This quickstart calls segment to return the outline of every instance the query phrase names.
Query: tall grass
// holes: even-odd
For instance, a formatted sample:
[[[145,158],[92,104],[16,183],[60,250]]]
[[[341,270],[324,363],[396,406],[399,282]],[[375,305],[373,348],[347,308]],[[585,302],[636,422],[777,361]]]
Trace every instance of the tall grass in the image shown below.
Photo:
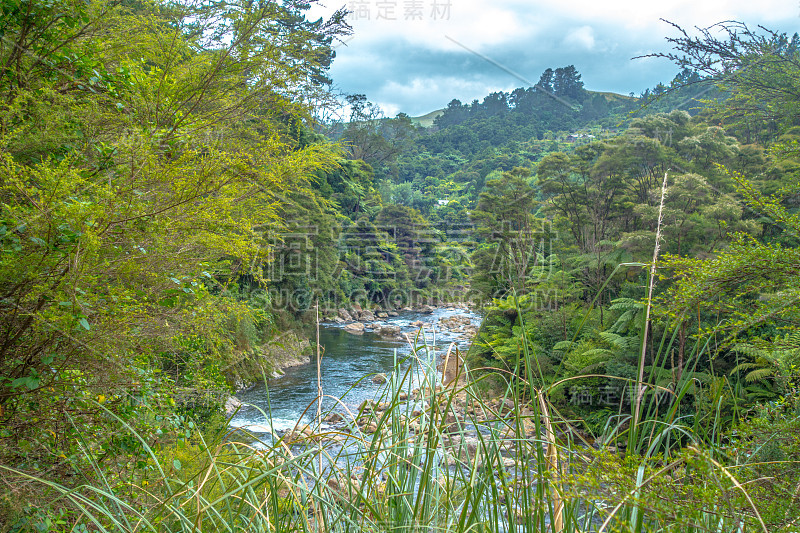
[[[148,469],[155,473],[146,484],[144,474],[122,488],[101,466],[87,445],[84,450],[96,473],[93,482],[70,487],[13,470],[15,475],[36,481],[56,495],[50,506],[67,506],[75,511],[63,530],[142,532],[482,532],[697,531],[734,532],[767,529],[747,486],[738,479],[736,469],[722,464],[713,445],[699,438],[695,428],[683,424],[677,409],[694,379],[688,370],[665,408],[649,392],[642,395],[642,414],[639,420],[621,411],[613,417],[591,447],[575,430],[581,421],[567,419],[549,400],[549,388],[533,389],[536,353],[524,338],[518,362],[532,375],[519,378],[519,366],[507,376],[505,393],[498,399],[486,399],[480,378],[463,366],[463,377],[444,388],[436,368],[437,350],[422,341],[412,346],[411,365],[399,360],[379,398],[354,409],[338,398],[334,408],[345,416],[342,424],[331,428],[322,424],[320,412],[313,425],[282,435],[259,436],[236,431],[208,440],[198,432],[185,446],[181,461],[168,449],[157,449],[108,411],[118,430],[131,432],[149,453]],[[698,344],[692,357],[696,363],[705,348]],[[662,358],[671,340],[659,349]]]

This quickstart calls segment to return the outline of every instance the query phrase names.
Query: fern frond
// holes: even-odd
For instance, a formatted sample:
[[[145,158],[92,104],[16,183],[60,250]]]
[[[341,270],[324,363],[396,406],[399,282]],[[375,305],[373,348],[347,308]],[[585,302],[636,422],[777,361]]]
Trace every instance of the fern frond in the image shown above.
[[[761,368],[751,372],[746,375],[745,380],[750,383],[761,381],[770,376],[774,375],[775,370],[772,368]]]

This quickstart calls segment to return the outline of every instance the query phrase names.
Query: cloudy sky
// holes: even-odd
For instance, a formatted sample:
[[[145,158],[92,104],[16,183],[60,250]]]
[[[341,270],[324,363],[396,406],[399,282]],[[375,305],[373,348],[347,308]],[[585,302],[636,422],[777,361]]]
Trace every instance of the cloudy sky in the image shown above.
[[[331,72],[336,88],[345,94],[362,93],[392,116],[401,111],[415,117],[443,107],[455,97],[466,103],[492,92],[536,84],[543,69],[575,64],[588,90],[638,94],[661,81],[668,82],[678,70],[666,60],[630,58],[655,51],[668,51],[665,36],[676,36],[676,30],[659,19],[668,19],[683,27],[706,26],[725,20],[737,20],[788,33],[800,32],[800,0],[610,0],[571,0],[547,2],[536,0],[321,0],[324,6],[315,6],[309,18],[323,16],[344,5],[353,12],[349,18],[355,34],[339,47]]]

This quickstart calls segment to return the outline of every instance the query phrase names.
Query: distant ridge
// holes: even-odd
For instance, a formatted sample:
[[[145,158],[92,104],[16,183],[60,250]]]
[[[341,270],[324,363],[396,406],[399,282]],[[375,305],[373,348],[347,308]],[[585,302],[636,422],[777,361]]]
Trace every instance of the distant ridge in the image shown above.
[[[425,115],[417,117],[410,117],[413,124],[422,126],[423,127],[430,127],[434,124],[434,120],[444,112],[443,108],[431,112]]]
[[[444,113],[444,109],[439,109],[421,116],[415,117],[410,117],[411,123],[427,128],[433,126],[435,119]],[[586,92],[590,95],[594,95],[598,94],[604,96],[606,100],[610,102],[619,101],[635,101],[639,98],[612,92],[587,90]]]
[[[630,101],[639,99],[638,97],[626,95],[621,94],[612,92],[596,91],[587,90],[588,93],[593,94],[599,94],[604,96],[608,101],[619,100],[626,100]]]

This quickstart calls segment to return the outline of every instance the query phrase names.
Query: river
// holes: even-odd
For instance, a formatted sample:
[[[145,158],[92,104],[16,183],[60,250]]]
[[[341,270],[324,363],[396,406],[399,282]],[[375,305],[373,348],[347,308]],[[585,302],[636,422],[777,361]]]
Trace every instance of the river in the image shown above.
[[[412,350],[409,341],[382,337],[376,333],[366,332],[360,336],[345,331],[342,324],[322,324],[320,331],[320,344],[323,348],[321,371],[323,393],[326,397],[323,404],[326,411],[336,403],[327,396],[339,397],[345,405],[355,412],[364,400],[375,398],[383,385],[373,382],[372,377],[377,374],[391,375],[396,361],[408,360]],[[281,432],[294,427],[297,422],[308,423],[316,416],[317,386],[317,368],[315,363],[287,369],[283,376],[269,380],[236,395],[244,404],[230,423],[232,427],[245,428],[255,433]],[[467,310],[454,308],[440,308],[431,313],[403,312],[398,316],[380,320],[381,324],[399,326],[402,332],[413,339],[420,328],[410,324],[416,321],[425,322],[423,329],[428,346],[434,346],[436,355],[442,358],[452,342],[465,354],[471,339],[462,334],[454,332],[443,326],[442,321],[454,316],[468,317],[472,326],[480,325],[480,316]],[[420,369],[416,365],[411,369],[414,379],[418,379]],[[412,363],[407,362],[400,367],[404,373]],[[418,357],[424,358],[425,350],[418,352]],[[271,421],[262,412],[271,413]]]

